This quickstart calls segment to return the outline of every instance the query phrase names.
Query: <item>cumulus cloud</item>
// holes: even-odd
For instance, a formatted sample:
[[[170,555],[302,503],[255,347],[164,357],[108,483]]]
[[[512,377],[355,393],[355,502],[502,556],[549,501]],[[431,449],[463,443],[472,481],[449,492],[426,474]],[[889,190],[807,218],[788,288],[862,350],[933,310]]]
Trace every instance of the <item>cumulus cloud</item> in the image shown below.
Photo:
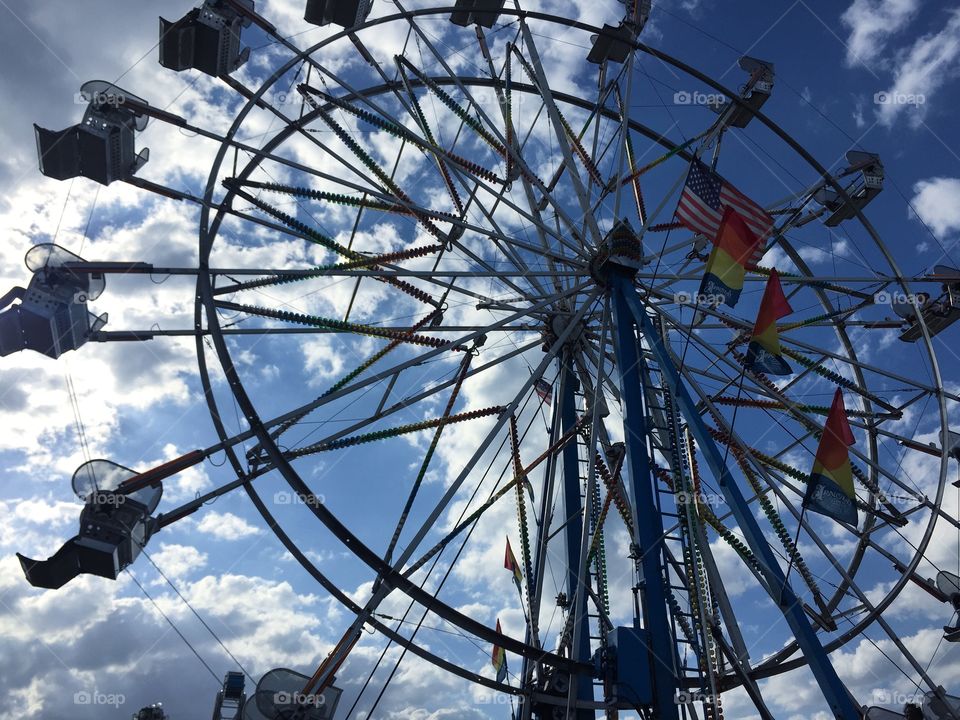
[[[850,31],[846,42],[847,50],[846,61],[848,65],[863,63],[870,63],[878,59],[885,49],[887,41],[909,23],[919,8],[919,0],[855,0],[841,16],[841,21]]]
[[[214,512],[206,512],[197,526],[198,531],[208,534],[217,539],[226,540],[236,540],[260,534],[262,530],[236,515],[229,512],[222,513]]]
[[[169,577],[180,578],[185,576],[193,571],[204,567],[207,561],[207,554],[200,551],[195,547],[177,544],[165,544],[160,544],[160,550],[152,555],[153,562]]]
[[[916,40],[902,58],[898,60],[891,85],[878,98],[880,102],[877,112],[878,121],[889,127],[905,112],[910,111],[911,122],[918,125],[924,116],[930,103],[934,102],[937,93],[945,84],[957,76],[960,56],[960,9],[948,13],[946,24],[937,31],[923,36]]]
[[[933,177],[916,182],[913,188],[912,204],[919,218],[923,220],[939,238],[943,239],[960,229],[960,179],[948,177]]]

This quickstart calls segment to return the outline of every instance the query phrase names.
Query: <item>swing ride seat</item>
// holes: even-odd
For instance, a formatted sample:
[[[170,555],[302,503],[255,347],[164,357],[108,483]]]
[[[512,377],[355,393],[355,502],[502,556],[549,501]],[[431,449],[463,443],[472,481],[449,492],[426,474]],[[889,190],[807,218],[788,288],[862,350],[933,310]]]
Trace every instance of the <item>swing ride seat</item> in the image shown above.
[[[618,26],[604,24],[602,33],[591,36],[593,45],[587,57],[587,61],[594,64],[600,64],[607,61],[619,63],[625,62],[633,50],[636,37],[634,29],[626,23],[622,23]]]
[[[816,192],[813,198],[831,213],[824,225],[830,227],[836,227],[842,222],[853,218],[882,191],[885,177],[883,165],[878,154],[859,151],[850,151],[845,155],[849,164],[848,168],[840,173],[838,179],[854,174],[854,180],[844,189],[850,198],[849,202],[842,199],[837,191],[831,188],[825,187]]]
[[[141,709],[137,713],[132,716],[134,720],[169,720],[160,702]]]
[[[477,24],[487,28],[491,28],[495,24],[504,5],[504,0],[457,0],[454,11],[449,18],[451,22],[460,26],[467,26],[471,24]]]
[[[137,472],[108,460],[96,459],[82,464],[74,473],[71,484],[76,495],[85,502],[80,517],[80,529],[78,535],[68,541],[48,560],[37,561],[18,554],[24,573],[32,586],[56,589],[61,587],[79,574],[91,574],[113,579],[137,558],[145,545],[158,527],[157,520],[151,516],[162,498],[162,486],[159,482],[122,493],[118,491],[121,484],[135,477]]]
[[[942,285],[943,293],[937,300],[931,300],[928,296],[920,295],[915,309],[911,307],[905,312],[897,312],[909,323],[899,339],[905,342],[915,342],[923,336],[920,324],[917,320],[917,309],[922,317],[932,338],[960,319],[960,282],[950,282]]]
[[[297,720],[330,720],[334,717],[342,690],[332,685],[333,678],[322,693],[303,695],[303,689],[309,679],[306,675],[284,668],[277,668],[266,672],[257,685],[252,704],[266,718],[297,718]]]
[[[129,178],[147,162],[150,153],[146,148],[138,154],[135,149],[134,134],[146,127],[147,117],[126,104],[129,98],[145,105],[145,101],[109,83],[101,81],[89,81],[81,87],[80,95],[89,103],[81,123],[59,131],[53,131],[34,125],[40,172],[46,176],[60,180],[70,179],[79,176],[87,177],[107,186],[115,180]]]
[[[766,102],[771,95],[774,83],[774,64],[744,55],[739,61],[740,68],[749,74],[752,80],[756,75],[753,85],[742,94],[740,99],[747,107],[737,104],[730,100],[709,105],[710,108],[722,116],[729,112],[724,119],[724,127],[745,128],[754,117],[754,112],[759,110]]]
[[[333,23],[349,29],[355,27],[365,21],[372,8],[372,0],[307,0],[304,19],[308,23],[321,26]]]
[[[159,61],[162,66],[179,72],[191,68],[215,77],[227,76],[243,65],[249,59],[249,48],[240,50],[241,27],[248,27],[252,21],[222,0],[209,0],[200,7],[192,10],[179,20],[172,22],[160,17]],[[255,8],[252,0],[245,0],[241,3],[251,11]]]
[[[41,243],[27,252],[26,263],[34,273],[26,290],[17,286],[0,299],[0,357],[28,348],[55,359],[67,351],[76,349],[85,343],[91,335],[106,324],[106,315],[98,317],[87,310],[87,300],[100,294],[104,285],[102,275],[95,277],[87,273],[75,273],[64,266],[69,262],[82,262],[81,258],[55,245]],[[6,307],[15,300],[21,301],[17,304]]]
[[[28,582],[33,586],[54,589],[61,587],[79,574],[90,574],[115,580],[121,571],[134,561],[156,528],[156,520],[150,517],[148,506],[126,496],[111,492],[104,491],[92,494],[81,512],[79,534],[67,542],[52,556],[46,560],[34,560],[17,553]]]

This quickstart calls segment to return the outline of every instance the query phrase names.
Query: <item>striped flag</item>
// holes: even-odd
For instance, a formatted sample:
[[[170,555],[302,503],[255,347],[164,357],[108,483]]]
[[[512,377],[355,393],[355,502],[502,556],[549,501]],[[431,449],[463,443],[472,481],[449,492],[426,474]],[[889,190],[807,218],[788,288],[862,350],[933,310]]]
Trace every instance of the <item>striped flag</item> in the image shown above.
[[[725,208],[732,207],[743,219],[747,226],[758,239],[755,255],[750,258],[750,264],[756,264],[762,256],[764,248],[763,242],[773,229],[774,219],[759,206],[699,160],[695,159],[691,164],[675,215],[688,229],[711,238],[716,237],[719,231]]]
[[[848,423],[841,390],[837,388],[824,428],[802,506],[812,511],[855,526],[859,523],[848,447],[856,442]]]
[[[512,572],[514,581],[522,597],[522,584],[523,575],[518,562],[512,550],[509,539],[507,536],[504,563],[504,568]]]
[[[760,242],[749,228],[744,220],[734,208],[729,206],[724,209],[723,216],[714,242],[714,246],[706,265],[705,272],[699,291],[700,296],[712,296],[717,301],[706,304],[718,304],[722,302],[732,307],[736,305],[744,284],[746,267]]]
[[[785,295],[777,271],[773,269],[768,279],[746,355],[746,366],[756,372],[782,376],[791,374],[791,369],[782,356],[776,321],[793,312]]]
[[[550,406],[552,402],[552,385],[541,378],[536,380],[534,387],[536,393],[546,405]]]
[[[506,657],[504,649],[494,644],[491,657],[492,664],[496,671],[496,681],[502,684],[506,679],[508,670],[507,667]],[[502,634],[502,631],[499,619],[497,619],[496,626],[496,632]]]

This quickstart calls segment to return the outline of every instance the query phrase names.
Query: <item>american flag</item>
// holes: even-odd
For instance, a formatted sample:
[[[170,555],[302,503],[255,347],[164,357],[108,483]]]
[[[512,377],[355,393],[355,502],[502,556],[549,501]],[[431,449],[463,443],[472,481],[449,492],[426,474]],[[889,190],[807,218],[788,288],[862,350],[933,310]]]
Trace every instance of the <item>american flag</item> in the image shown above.
[[[541,378],[536,381],[534,387],[536,393],[548,406],[551,405],[552,399],[552,385]]]
[[[676,212],[676,218],[692,231],[704,234],[712,240],[716,237],[725,206],[732,206],[759,240],[757,252],[751,261],[756,262],[762,256],[764,247],[763,240],[768,236],[774,225],[773,218],[765,212],[762,208],[739,191],[700,161],[695,159],[691,164]]]

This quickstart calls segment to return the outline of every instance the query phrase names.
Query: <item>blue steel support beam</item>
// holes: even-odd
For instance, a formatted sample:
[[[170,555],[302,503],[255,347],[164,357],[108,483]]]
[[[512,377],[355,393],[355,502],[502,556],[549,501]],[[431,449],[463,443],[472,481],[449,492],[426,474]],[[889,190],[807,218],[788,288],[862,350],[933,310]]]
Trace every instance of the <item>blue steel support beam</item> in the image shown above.
[[[643,627],[650,635],[650,664],[654,697],[654,717],[660,720],[678,720],[678,707],[676,700],[678,681],[675,669],[676,647],[671,634],[664,588],[662,538],[664,534],[662,518],[657,508],[647,446],[647,423],[640,375],[641,367],[634,322],[622,293],[616,285],[613,293],[614,347],[620,382],[626,452],[626,467],[629,473],[636,521],[636,542],[639,547],[641,572],[640,587]]]
[[[665,378],[676,396],[679,407],[711,470],[749,546],[757,558],[771,596],[787,621],[835,717],[839,720],[860,720],[862,715],[836,672],[805,615],[800,601],[786,582],[786,578],[727,466],[722,453],[709,433],[705,424],[670,355],[646,313],[629,276],[612,276],[614,298],[628,307],[636,326],[648,342]],[[622,315],[618,318],[621,322],[627,318]]]
[[[581,479],[578,457],[578,443],[575,437],[563,447],[562,454],[563,465],[565,538],[567,549],[567,594],[570,612],[574,612],[578,604],[574,602],[580,583],[588,580],[579,578],[582,521]],[[559,389],[561,408],[561,429],[564,434],[574,427],[577,422],[575,394],[578,388],[578,381],[573,371],[573,363],[569,352],[565,349],[561,356],[561,380]],[[579,634],[579,647],[572,649],[571,658],[588,662],[590,655],[590,636],[588,620],[586,616],[587,603],[583,601],[579,606],[583,608],[584,616],[576,620],[584,624]],[[582,700],[593,700],[592,678],[582,674],[577,677],[577,699]],[[590,710],[578,710],[575,715],[576,720],[594,720],[596,713]]]

